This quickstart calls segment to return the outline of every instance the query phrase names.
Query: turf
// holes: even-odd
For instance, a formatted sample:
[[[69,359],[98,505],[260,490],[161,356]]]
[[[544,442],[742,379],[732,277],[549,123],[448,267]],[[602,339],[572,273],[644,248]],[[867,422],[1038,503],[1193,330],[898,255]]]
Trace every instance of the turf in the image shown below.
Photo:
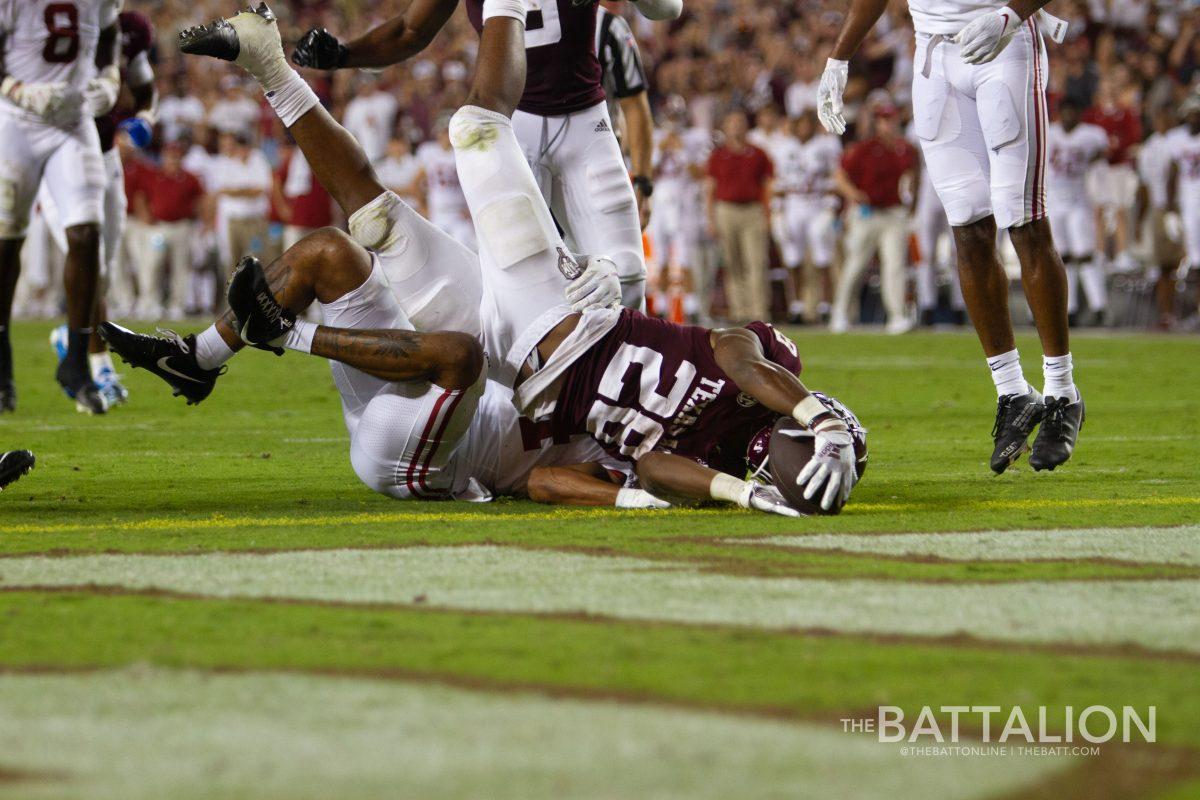
[[[1179,526],[1200,519],[1194,448],[1200,439],[1200,343],[1189,338],[1079,336],[1072,347],[1089,413],[1079,448],[1069,467],[1047,474],[1021,467],[997,478],[986,469],[994,398],[976,342],[970,335],[843,336],[795,332],[809,384],[835,393],[856,411],[870,430],[871,463],[850,505],[840,517],[791,520],[726,510],[643,512],[560,510],[511,499],[489,504],[398,504],[363,489],[350,469],[338,401],[323,361],[291,354],[281,359],[255,351],[237,357],[209,400],[188,408],[151,375],[128,373],[131,404],[99,419],[79,416],[53,383],[47,325],[26,323],[14,327],[20,409],[0,419],[0,446],[32,448],[38,468],[0,496],[0,554],[179,553],[485,544],[678,562],[733,576],[882,580],[908,584],[1176,580],[1194,583],[1200,576],[1195,563],[1140,561],[1133,545],[1119,558],[1003,555],[984,559],[837,549],[842,534]],[[1200,766],[1200,704],[1196,658],[1137,650],[1093,652],[988,641],[899,638],[535,614],[143,595],[77,586],[68,590],[0,592],[0,667],[18,671],[116,667],[145,662],[168,668],[339,673],[467,685],[495,691],[525,688],[549,694],[668,704],[826,724],[887,702],[913,709],[925,704],[1157,705],[1159,749],[1174,759],[1168,767],[1142,765],[1133,784],[1104,780],[1100,797],[1195,796]],[[778,547],[739,539],[811,534],[831,537],[820,548]],[[1103,769],[1085,764],[1057,795],[1085,796]],[[1027,376],[1040,374],[1035,340],[1021,338]],[[0,754],[0,785],[9,766]]]

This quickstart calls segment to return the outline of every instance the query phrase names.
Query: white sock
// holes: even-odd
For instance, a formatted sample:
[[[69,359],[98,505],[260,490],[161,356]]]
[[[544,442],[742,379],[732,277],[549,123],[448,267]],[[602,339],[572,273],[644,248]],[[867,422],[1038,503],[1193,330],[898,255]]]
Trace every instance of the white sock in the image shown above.
[[[1043,394],[1046,398],[1053,397],[1067,398],[1071,403],[1079,400],[1079,394],[1073,380],[1073,368],[1072,355],[1070,353],[1060,356],[1043,356],[1043,370],[1045,383]]]
[[[223,339],[214,324],[209,327],[196,336],[196,357],[197,363],[202,369],[209,370],[216,369],[229,360],[235,353]]]
[[[263,86],[267,100],[284,125],[289,128],[297,122],[302,116],[319,103],[318,99],[312,89],[294,69],[289,68],[272,78],[269,83],[263,82]]]
[[[1018,350],[1014,350],[986,359],[997,390],[998,396],[1027,394],[1031,389],[1023,375]]]
[[[109,352],[106,351],[101,353],[92,353],[88,355],[88,360],[92,377],[96,378],[106,369],[110,371],[115,371],[111,356]]]
[[[311,354],[312,344],[318,325],[314,323],[298,319],[294,323],[292,330],[287,334],[283,344],[283,348]]]

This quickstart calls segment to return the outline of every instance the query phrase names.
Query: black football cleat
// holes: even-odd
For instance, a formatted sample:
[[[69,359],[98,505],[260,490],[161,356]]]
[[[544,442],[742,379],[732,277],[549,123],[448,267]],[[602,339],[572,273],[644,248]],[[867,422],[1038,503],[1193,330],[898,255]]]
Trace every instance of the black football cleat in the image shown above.
[[[248,8],[229,19],[218,19],[204,25],[194,26],[181,31],[178,38],[181,51],[186,54],[207,56],[229,61],[236,61],[241,52],[242,46],[238,31],[239,25],[237,21],[246,15],[253,15],[259,17],[261,22],[274,23],[277,18],[263,1],[257,8]]]
[[[59,363],[56,373],[56,379],[68,397],[74,400],[78,412],[93,415],[106,414],[109,409],[109,403],[96,384],[86,367],[81,371],[75,368],[69,360],[64,360]]]
[[[1035,470],[1053,470],[1070,459],[1081,428],[1085,419],[1085,406],[1081,397],[1076,402],[1069,402],[1067,398],[1055,397],[1045,401],[1044,405],[1045,411],[1043,421],[1033,444],[1029,459],[1030,466]]]
[[[204,369],[198,365],[195,354],[195,335],[181,337],[172,331],[160,330],[161,336],[139,334],[111,322],[103,322],[99,329],[101,337],[107,342],[111,350],[116,353],[131,367],[146,369],[161,378],[171,386],[175,396],[184,396],[189,405],[196,404],[207,398],[214,388],[217,378],[225,372],[225,366],[211,370]]]
[[[29,472],[35,465],[35,458],[32,452],[25,450],[14,450],[0,454],[0,492],[4,489]]]
[[[0,380],[0,413],[11,412],[15,412],[17,404],[17,391],[14,382],[10,379],[5,380]]]
[[[1041,395],[1032,388],[1028,393],[1021,395],[1005,395],[999,398],[994,426],[992,432],[995,445],[990,464],[992,470],[997,474],[1001,474],[1023,454],[1029,450],[1028,438],[1042,418],[1044,409]]]
[[[270,287],[259,259],[253,256],[246,256],[241,259],[228,285],[228,302],[236,320],[235,327],[241,339],[248,345],[283,356],[282,342],[294,327],[297,316],[278,302]]]

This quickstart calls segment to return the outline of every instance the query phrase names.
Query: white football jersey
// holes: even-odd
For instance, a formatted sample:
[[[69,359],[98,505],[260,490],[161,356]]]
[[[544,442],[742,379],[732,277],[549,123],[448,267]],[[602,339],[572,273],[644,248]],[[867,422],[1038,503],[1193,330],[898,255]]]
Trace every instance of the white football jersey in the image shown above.
[[[425,173],[426,191],[426,204],[430,217],[466,214],[467,204],[458,177],[454,153],[452,149],[445,149],[437,142],[427,142],[418,147],[415,155]]]
[[[821,198],[831,195],[833,191],[833,175],[840,161],[842,149],[839,137],[827,134],[818,134],[805,142],[793,137],[788,139],[787,144],[774,155],[777,185],[782,192]]]
[[[376,167],[376,171],[381,182],[388,188],[405,198],[410,199],[408,193],[421,170],[421,166],[415,156],[410,154],[405,154],[397,158],[386,156]]]
[[[347,104],[342,123],[358,142],[372,163],[379,161],[386,155],[387,145],[392,135],[399,106],[398,102],[393,95],[382,91],[377,91],[357,96]]]
[[[1186,132],[1186,128],[1176,128],[1164,133],[1156,133],[1147,138],[1138,151],[1137,162],[1137,170],[1140,178],[1147,188],[1148,199],[1151,207],[1157,209],[1165,208],[1168,200],[1168,181],[1171,162],[1171,138]]]
[[[1049,125],[1047,133],[1046,176],[1046,187],[1048,202],[1052,204],[1078,205],[1087,203],[1087,192],[1085,186],[1085,177],[1092,163],[1107,152],[1109,144],[1106,132],[1098,126],[1084,123],[1076,125],[1070,132],[1066,131],[1059,122]]]
[[[50,83],[65,82],[82,89],[96,73],[95,60],[100,31],[116,22],[123,0],[0,0],[0,31],[3,35],[3,63],[7,74],[24,83]]]
[[[919,33],[950,35],[956,34],[975,17],[985,12],[999,9],[1008,4],[1003,0],[909,0],[909,7],[915,31]]]
[[[1200,211],[1200,134],[1192,134],[1185,128],[1178,128],[1168,137],[1171,160],[1178,168],[1177,201],[1187,217],[1195,216],[1193,212]]]
[[[664,128],[655,129],[654,166],[656,202],[671,202],[690,209],[703,203],[701,183],[692,173],[693,168],[706,162],[712,147],[712,137],[701,128],[690,128],[677,133],[681,146],[664,150],[663,142],[669,134]]]
[[[499,383],[489,380],[466,435],[466,439],[454,456],[456,490],[464,488],[468,478],[474,478],[495,497],[524,492],[530,474],[535,467],[562,466],[600,461],[608,458],[602,448],[587,434],[573,436],[564,441],[554,442],[545,423],[538,425],[528,418],[520,417],[514,405],[512,391]]]

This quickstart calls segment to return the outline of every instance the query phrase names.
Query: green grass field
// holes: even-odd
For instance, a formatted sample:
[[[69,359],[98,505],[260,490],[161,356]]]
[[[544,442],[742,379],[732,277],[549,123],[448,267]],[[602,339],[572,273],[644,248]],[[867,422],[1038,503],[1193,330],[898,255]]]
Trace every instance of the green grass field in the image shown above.
[[[870,428],[871,466],[841,517],[795,520],[714,509],[643,512],[555,509],[526,502],[402,504],[369,493],[351,472],[338,401],[324,362],[296,355],[241,354],[204,404],[189,408],[146,372],[128,374],[132,403],[98,419],[79,416],[54,385],[46,324],[19,324],[15,330],[20,410],[0,420],[0,448],[34,449],[39,467],[0,497],[0,798],[891,798],[1200,798],[1200,483],[1195,476],[1200,429],[1200,341],[1190,338],[1080,336],[1072,348],[1089,415],[1074,460],[1058,472],[1035,474],[1023,465],[997,478],[987,468],[994,397],[975,340],[967,335],[845,336],[796,332],[809,384],[841,396]],[[1098,754],[920,753],[843,729],[842,719],[874,717],[880,705],[900,706],[910,723],[923,706],[1020,706],[1031,718],[1048,706],[1047,732],[1063,734],[1065,706],[1156,707],[1156,743],[1101,743]],[[1035,340],[1023,337],[1027,376],[1041,375]],[[964,719],[961,744],[980,743],[978,718]]]

